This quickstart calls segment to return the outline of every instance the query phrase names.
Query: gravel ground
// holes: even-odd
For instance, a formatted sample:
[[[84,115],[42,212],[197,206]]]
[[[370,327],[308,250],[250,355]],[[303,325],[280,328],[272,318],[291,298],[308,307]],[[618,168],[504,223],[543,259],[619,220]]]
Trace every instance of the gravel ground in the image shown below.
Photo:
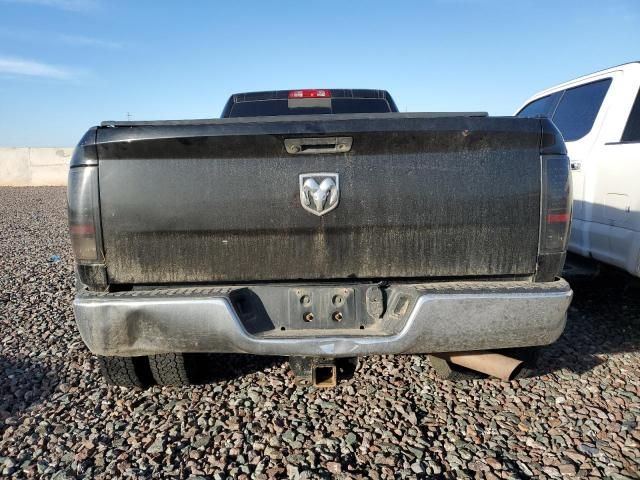
[[[212,384],[185,388],[153,388],[141,391],[106,386],[99,375],[97,363],[84,346],[76,330],[71,307],[73,292],[72,257],[66,231],[65,190],[60,188],[0,188],[0,477],[74,477],[349,478],[430,477],[443,478],[510,478],[578,476],[585,478],[640,478],[640,291],[619,275],[607,274],[594,281],[574,285],[576,295],[564,337],[543,352],[536,378],[509,382],[490,380],[454,384],[438,380],[424,356],[388,356],[365,358],[355,376],[331,390],[295,390],[285,360],[237,356],[212,357]]]

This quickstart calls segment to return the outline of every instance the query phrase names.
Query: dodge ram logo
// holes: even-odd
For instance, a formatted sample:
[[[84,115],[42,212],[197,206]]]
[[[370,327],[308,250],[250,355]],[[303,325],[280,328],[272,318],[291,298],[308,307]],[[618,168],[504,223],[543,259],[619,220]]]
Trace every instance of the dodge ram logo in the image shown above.
[[[337,173],[309,173],[299,175],[300,193],[300,197],[303,208],[315,215],[320,216],[325,214],[337,207],[339,200],[339,177]]]

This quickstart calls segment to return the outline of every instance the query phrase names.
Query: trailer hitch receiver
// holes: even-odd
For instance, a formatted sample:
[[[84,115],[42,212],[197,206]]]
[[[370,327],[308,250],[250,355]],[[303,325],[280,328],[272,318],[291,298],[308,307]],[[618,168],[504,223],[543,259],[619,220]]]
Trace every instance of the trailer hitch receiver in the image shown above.
[[[290,366],[295,376],[295,384],[302,387],[312,386],[319,388],[331,388],[337,386],[337,371],[335,359],[329,358],[307,357],[289,357]]]

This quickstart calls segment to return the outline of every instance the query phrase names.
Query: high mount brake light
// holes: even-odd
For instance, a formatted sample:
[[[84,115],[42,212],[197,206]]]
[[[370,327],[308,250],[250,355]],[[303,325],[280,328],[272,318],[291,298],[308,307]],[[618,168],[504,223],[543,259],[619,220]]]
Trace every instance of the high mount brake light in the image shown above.
[[[288,98],[290,99],[313,98],[331,98],[331,91],[324,89],[303,89],[301,90],[295,90],[289,91]]]

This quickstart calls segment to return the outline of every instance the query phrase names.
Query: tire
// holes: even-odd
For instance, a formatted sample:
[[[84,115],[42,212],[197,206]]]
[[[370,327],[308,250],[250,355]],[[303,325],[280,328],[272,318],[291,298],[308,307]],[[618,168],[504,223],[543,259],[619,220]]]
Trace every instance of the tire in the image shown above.
[[[154,384],[148,361],[146,356],[136,357],[113,357],[97,356],[101,372],[107,384],[116,386],[144,388]]]
[[[437,375],[441,379],[458,382],[489,378],[486,374],[478,372],[456,365],[452,364],[441,358],[429,355],[429,360]],[[516,358],[524,363],[512,379],[519,379],[528,378],[534,375],[536,370],[540,347],[523,347],[519,348],[498,349],[493,352]]]
[[[187,369],[185,354],[179,353],[162,354],[149,356],[149,366],[154,379],[160,385],[172,385],[174,386],[189,385],[193,383],[190,378]]]

